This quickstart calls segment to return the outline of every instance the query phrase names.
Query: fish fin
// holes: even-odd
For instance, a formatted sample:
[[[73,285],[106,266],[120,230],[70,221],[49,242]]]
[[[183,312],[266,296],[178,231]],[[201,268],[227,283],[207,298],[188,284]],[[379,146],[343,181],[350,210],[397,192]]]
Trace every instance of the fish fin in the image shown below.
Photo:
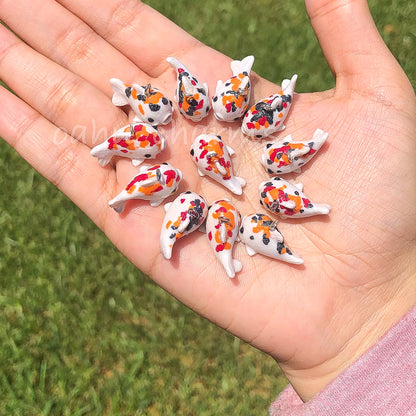
[[[233,262],[235,273],[237,273],[241,271],[243,266],[242,267],[242,263],[239,260],[235,259],[232,260]]]
[[[109,201],[109,206],[115,210],[119,214],[123,212],[125,208],[126,202],[127,201],[121,200],[117,200],[117,197],[116,197]]]
[[[275,110],[278,106],[282,104],[283,101],[282,96],[278,95],[277,95],[273,100],[271,104],[270,103],[270,108],[273,110]]]
[[[309,146],[305,145],[303,145],[302,148],[293,150],[294,151],[289,152],[288,157],[289,161],[293,161],[296,157],[301,157],[306,155],[310,152],[311,148]]]
[[[231,70],[234,76],[235,76],[246,71],[249,75],[254,62],[254,56],[250,55],[251,56],[247,56],[240,61],[239,60],[235,60],[231,62]]]
[[[296,168],[298,169],[293,170],[294,173],[301,173],[301,168]]]
[[[125,92],[126,88],[125,84],[120,80],[116,78],[111,78],[110,81],[111,86],[113,91],[112,102],[115,106],[121,106],[128,105],[128,99]]]
[[[216,90],[217,95],[221,90],[223,88],[223,84],[222,80],[219,80],[217,81]]]
[[[145,88],[136,83],[133,83],[132,86],[132,88],[134,88],[138,94],[144,94],[145,92]]]
[[[155,176],[154,176],[139,182],[140,186],[143,187],[149,187],[154,185],[159,182],[157,177]]]
[[[205,83],[204,81],[203,86],[205,90],[206,95],[208,96],[209,92],[208,94],[208,86],[206,82]]]
[[[296,202],[291,200],[287,200],[289,201],[283,201],[279,202],[279,205],[283,206],[284,208],[292,210],[296,208]]]
[[[199,175],[200,176],[202,177],[206,175],[199,169],[197,170]]]
[[[302,192],[303,192],[303,183],[299,182],[300,183],[296,183],[294,186]]]
[[[172,202],[167,202],[169,203],[164,204],[164,209],[166,213],[172,204]]]
[[[159,199],[157,200],[152,200],[151,199],[150,204],[152,207],[156,207],[160,205],[163,201],[163,199]]]
[[[225,167],[220,164],[218,160],[214,163],[217,169],[220,174],[225,176],[226,174],[227,176],[227,171]]]
[[[132,159],[132,162],[133,166],[137,167],[138,166],[142,163],[144,163],[142,162],[146,159]]]
[[[283,243],[284,239],[281,233],[275,228],[276,229],[271,230],[270,232],[271,236],[273,236],[279,243]]]
[[[239,177],[235,177],[236,181],[237,180],[241,187],[244,187],[246,185],[246,181],[243,178]]]
[[[256,251],[254,249],[250,247],[246,244],[245,243],[245,247],[248,255],[251,256],[255,255],[256,253]]]
[[[113,155],[111,154],[110,154],[103,157],[98,157],[98,162],[100,166],[104,167],[109,164],[111,160]]]
[[[141,167],[140,165],[139,172],[143,172],[147,170],[149,167],[148,165],[142,165]]]
[[[331,210],[331,206],[327,204],[315,204],[314,207],[315,211],[320,212],[318,213],[324,215],[329,214],[330,210]]]
[[[281,86],[283,91],[285,95],[292,95],[294,91],[296,84],[297,78],[297,74],[294,74],[290,80],[288,79],[284,79],[282,82]]]
[[[236,153],[235,152],[230,146],[226,145],[227,150],[230,156],[232,156]]]
[[[181,222],[177,230],[178,232],[182,234],[188,226],[190,222],[190,219],[188,215],[185,220]]]
[[[220,227],[220,239],[222,243],[226,243],[227,239],[227,229],[224,223],[222,223]]]
[[[188,77],[184,76],[182,78],[182,83],[183,83],[185,95],[189,96],[193,96],[194,95],[198,92],[196,87],[192,84]]]
[[[278,132],[281,131],[285,130],[286,126],[282,124],[276,131]]]
[[[198,231],[199,231],[203,233],[206,233],[206,221],[205,221],[199,226]]]

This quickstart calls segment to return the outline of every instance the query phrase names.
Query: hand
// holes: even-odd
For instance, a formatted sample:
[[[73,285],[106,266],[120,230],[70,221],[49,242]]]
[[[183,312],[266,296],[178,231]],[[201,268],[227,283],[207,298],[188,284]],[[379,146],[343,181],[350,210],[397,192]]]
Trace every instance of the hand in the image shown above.
[[[74,201],[133,263],[176,297],[202,315],[274,357],[302,398],[308,400],[380,338],[416,301],[414,270],[416,230],[416,194],[414,160],[416,155],[416,103],[411,85],[377,33],[365,1],[306,0],[306,5],[314,29],[337,82],[333,90],[310,94],[298,94],[286,124],[286,133],[304,139],[309,138],[317,127],[330,132],[329,143],[297,179],[305,184],[305,193],[318,202],[332,204],[329,218],[316,217],[298,221],[282,221],[279,226],[289,246],[305,259],[305,266],[292,266],[259,256],[247,257],[241,244],[235,247],[235,257],[243,261],[243,271],[232,281],[216,262],[204,235],[196,232],[175,244],[173,261],[164,261],[159,250],[159,233],[164,211],[141,201],[130,203],[122,216],[108,208],[108,201],[120,191],[137,171],[128,160],[117,160],[112,167],[101,168],[88,151],[118,128],[128,123],[128,114],[112,105],[109,78],[116,77],[128,82],[151,83],[173,98],[175,75],[164,59],[175,55],[214,91],[216,80],[230,77],[229,58],[203,45],[147,6],[121,0],[102,0],[98,9],[93,1],[58,0],[61,4],[48,0],[3,0],[0,5],[2,19],[26,44],[1,25],[0,30],[0,76],[20,98],[1,88],[0,135],[41,173]],[[198,125],[183,119],[176,110],[173,125],[162,128],[169,144],[162,157],[182,170],[185,179],[182,191],[189,189],[202,194],[210,201],[227,196],[236,202],[242,214],[262,211],[258,201],[257,187],[267,176],[258,161],[262,144],[252,142],[238,134],[238,125],[230,126],[216,122],[212,114]],[[200,179],[187,151],[195,136],[205,131],[216,132],[237,151],[234,160],[235,173],[249,181],[242,197],[235,197],[206,178]],[[254,75],[254,101],[276,91],[277,87]],[[161,36],[156,39],[150,27],[161,29]]]

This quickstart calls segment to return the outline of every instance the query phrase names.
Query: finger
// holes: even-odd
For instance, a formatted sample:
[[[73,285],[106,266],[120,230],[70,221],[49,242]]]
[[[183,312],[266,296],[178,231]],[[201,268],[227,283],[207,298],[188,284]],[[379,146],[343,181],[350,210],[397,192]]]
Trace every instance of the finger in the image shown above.
[[[113,76],[127,81],[146,82],[147,76],[139,71],[137,67],[128,59],[97,34],[86,24],[66,9],[54,1],[48,0],[32,0],[29,6],[26,0],[5,0],[0,3],[0,14],[4,22],[22,39],[33,48],[50,59],[80,76],[99,89],[110,94],[111,90],[108,80]]]
[[[386,65],[397,66],[390,53],[379,34],[370,13],[367,2],[363,0],[306,0],[306,7],[312,25],[328,63],[337,80],[337,87],[342,86],[358,88],[369,87],[375,82],[375,75],[387,70]]]
[[[127,124],[127,115],[120,109],[112,105],[110,98],[86,81],[36,52],[20,40],[2,25],[0,25],[0,77],[14,92],[43,116],[54,124],[90,146],[104,140],[117,128]]]
[[[92,0],[77,1],[67,0],[58,1],[89,24],[93,29],[136,64],[142,70],[152,77],[158,77],[170,68],[164,59],[172,55],[181,58],[187,57],[186,61],[192,69],[193,65],[200,65],[200,54],[204,53],[204,66],[201,73],[201,77],[206,77],[210,74],[218,72],[218,67],[229,65],[229,58],[202,44],[168,19],[150,7],[136,0],[127,1],[123,0],[104,0],[100,2],[100,7],[96,7],[96,3]]]
[[[102,210],[113,190],[116,175],[114,170],[100,168],[98,164],[92,163],[88,147],[74,139],[64,132],[56,127],[35,110],[4,88],[0,86],[0,100],[3,105],[0,114],[0,136],[5,140],[29,163],[44,176],[66,194],[92,218],[96,219],[100,226],[103,221]]]

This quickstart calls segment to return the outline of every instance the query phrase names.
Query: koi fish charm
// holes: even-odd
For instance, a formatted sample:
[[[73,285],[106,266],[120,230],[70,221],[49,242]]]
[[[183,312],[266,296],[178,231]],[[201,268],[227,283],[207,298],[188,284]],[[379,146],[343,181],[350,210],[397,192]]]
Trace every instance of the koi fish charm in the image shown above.
[[[285,128],[283,123],[287,116],[291,107],[297,77],[296,73],[290,80],[286,79],[282,81],[281,91],[266,98],[258,102],[250,108],[244,116],[241,128],[243,133],[253,139],[259,140]]]
[[[242,195],[242,188],[246,183],[244,179],[234,176],[231,163],[231,156],[235,152],[229,147],[224,144],[220,136],[213,134],[203,134],[196,137],[196,138],[191,146],[190,153],[198,168],[198,173],[202,176],[207,175],[237,195]]]
[[[111,78],[110,82],[113,92],[112,103],[117,106],[129,105],[135,114],[135,119],[141,122],[148,123],[154,126],[163,125],[170,123],[172,119],[173,109],[172,101],[167,98],[163,93],[149,84],[146,86],[141,86],[137,84],[129,85],[116,78]]]
[[[247,109],[250,96],[251,86],[249,76],[254,60],[254,56],[248,56],[240,61],[236,60],[231,62],[231,68],[233,76],[223,83],[220,79],[217,83],[215,96],[212,99],[212,107],[217,120],[231,122],[239,120],[244,114]]]
[[[208,87],[206,83],[200,83],[184,65],[180,61],[173,57],[168,57],[166,60],[177,73],[177,85],[175,94],[175,98],[180,112],[184,117],[193,121],[198,122],[208,115],[210,108],[210,101],[208,97]]]
[[[293,185],[277,176],[261,183],[259,187],[260,197],[260,204],[262,205],[271,212],[283,218],[299,218],[317,215],[324,215],[329,214],[331,206],[324,204],[316,204],[311,202],[303,193],[303,185],[299,183],[300,184]]]
[[[244,243],[247,252],[251,257],[257,253],[269,257],[289,263],[296,264],[303,264],[304,262],[301,258],[294,254],[285,243],[282,235],[277,228],[277,220],[273,220],[265,214],[254,213],[243,217],[239,233],[240,242]]]
[[[179,184],[182,179],[182,174],[180,170],[166,163],[156,165],[149,167],[143,165],[140,169],[140,173],[133,178],[122,192],[109,202],[109,206],[113,208],[116,212],[120,213],[124,210],[127,200],[134,199],[149,200],[151,206],[158,206],[166,198],[177,191]]]
[[[283,142],[275,143],[267,143],[264,149],[261,159],[263,165],[267,172],[271,174],[281,174],[293,172],[300,173],[301,171],[301,167],[311,160],[324,143],[328,137],[329,134],[320,129],[317,129],[314,134],[311,141],[304,141],[294,142],[290,134],[284,138]]]
[[[235,206],[229,200],[218,200],[209,207],[206,223],[206,232],[215,255],[224,268],[228,276],[232,278],[242,269],[242,265],[240,261],[232,258],[232,252],[233,246],[238,234],[241,218],[240,214]]]
[[[207,203],[203,197],[191,191],[182,193],[172,202],[164,205],[166,213],[163,221],[160,238],[160,245],[162,254],[165,259],[170,259],[172,254],[173,244],[180,238],[194,231],[199,228],[205,219],[207,214]]]
[[[132,164],[136,166],[140,165],[146,159],[152,159],[157,158],[164,149],[166,145],[165,139],[157,130],[148,124],[144,123],[132,123],[118,130],[104,142],[94,147],[91,151],[91,155],[97,157],[100,165],[105,166],[110,162],[113,156],[120,156],[132,159]]]

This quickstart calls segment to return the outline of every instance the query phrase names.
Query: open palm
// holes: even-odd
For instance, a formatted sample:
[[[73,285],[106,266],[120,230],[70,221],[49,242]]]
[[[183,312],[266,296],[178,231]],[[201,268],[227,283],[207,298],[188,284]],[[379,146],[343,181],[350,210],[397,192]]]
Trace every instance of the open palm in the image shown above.
[[[21,99],[2,88],[0,94],[5,110],[0,115],[0,133],[23,157],[74,201],[133,263],[176,297],[199,313],[276,358],[301,395],[307,399],[368,348],[416,301],[416,288],[411,276],[415,255],[416,194],[414,160],[416,153],[416,105],[413,91],[406,77],[379,37],[370,17],[365,1],[340,2],[307,0],[307,7],[314,28],[337,82],[334,90],[311,94],[297,94],[281,138],[290,133],[295,139],[308,140],[317,127],[329,132],[330,136],[320,155],[299,174],[287,176],[304,184],[306,194],[314,201],[332,205],[331,216],[282,221],[279,227],[289,246],[305,260],[305,266],[293,266],[260,256],[248,257],[242,245],[235,246],[235,257],[243,262],[243,270],[231,281],[217,262],[204,234],[196,233],[176,242],[172,261],[164,260],[159,250],[159,235],[164,211],[141,201],[129,202],[124,213],[118,216],[107,204],[138,171],[129,160],[114,160],[113,165],[102,169],[89,153],[90,149],[128,122],[128,114],[111,104],[111,91],[108,80],[113,77],[143,85],[149,82],[172,98],[176,81],[174,73],[164,58],[175,55],[214,91],[216,80],[230,77],[229,58],[203,45],[151,9],[141,3],[103,0],[98,10],[91,0],[32,1],[10,0],[0,2],[1,17],[27,45],[1,25],[0,76]],[[218,123],[211,114],[198,125],[186,120],[176,110],[172,124],[161,128],[169,144],[160,159],[180,168],[185,176],[180,191],[190,190],[200,193],[210,202],[225,197],[235,201],[242,215],[263,211],[258,201],[258,184],[268,177],[259,161],[263,144],[251,141],[242,135],[237,124]],[[235,173],[248,181],[243,196],[237,197],[207,178],[200,178],[189,155],[189,147],[196,135],[213,131],[237,152],[233,160]],[[277,87],[253,74],[253,101],[275,92]],[[38,17],[21,23],[22,17],[36,11]],[[151,27],[160,29],[157,36]]]

